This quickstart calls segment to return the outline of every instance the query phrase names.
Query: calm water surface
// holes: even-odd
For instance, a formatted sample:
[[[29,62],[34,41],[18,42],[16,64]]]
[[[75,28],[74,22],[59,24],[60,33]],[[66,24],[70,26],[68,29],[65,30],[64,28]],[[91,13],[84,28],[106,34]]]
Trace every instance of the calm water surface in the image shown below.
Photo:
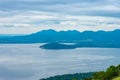
[[[120,64],[120,49],[118,48],[80,48],[69,50],[47,50],[41,49],[38,47],[42,44],[0,44],[0,80],[39,80],[40,78],[47,77],[55,75],[58,75],[70,73],[83,72],[94,71],[103,70],[112,64],[115,65]]]

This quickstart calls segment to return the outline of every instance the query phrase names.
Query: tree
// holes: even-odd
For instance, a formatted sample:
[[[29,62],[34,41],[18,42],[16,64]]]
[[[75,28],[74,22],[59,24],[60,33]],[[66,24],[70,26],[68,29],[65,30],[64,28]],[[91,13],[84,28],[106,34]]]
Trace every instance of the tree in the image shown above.
[[[93,76],[94,79],[97,79],[104,80],[105,76],[105,72],[103,71],[99,71],[101,72],[96,72]]]
[[[111,79],[119,75],[118,73],[120,70],[120,65],[116,67],[115,66],[111,66],[108,68],[107,69],[104,73],[104,71],[96,72],[93,76],[94,79],[97,80],[95,79],[100,80],[113,80]]]
[[[117,68],[118,75],[120,75],[120,65],[119,65],[115,68]]]
[[[109,80],[116,76],[118,76],[117,68],[115,66],[111,66],[107,69],[106,74],[106,76]]]

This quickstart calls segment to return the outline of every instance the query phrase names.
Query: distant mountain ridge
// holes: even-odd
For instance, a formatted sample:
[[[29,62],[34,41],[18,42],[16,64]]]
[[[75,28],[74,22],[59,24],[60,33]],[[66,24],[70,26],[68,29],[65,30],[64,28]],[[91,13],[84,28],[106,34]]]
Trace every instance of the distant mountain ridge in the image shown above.
[[[118,29],[117,29],[113,31],[95,31],[97,32],[92,31],[88,31],[80,32],[75,30],[61,31],[58,32],[54,30],[49,29],[51,30],[45,30],[35,33],[27,35],[14,36],[6,37],[0,36],[0,43],[51,43],[55,42],[68,43],[72,43],[87,42],[91,42],[96,43],[94,42],[113,44],[111,43],[116,43],[116,44],[120,43],[120,30]]]

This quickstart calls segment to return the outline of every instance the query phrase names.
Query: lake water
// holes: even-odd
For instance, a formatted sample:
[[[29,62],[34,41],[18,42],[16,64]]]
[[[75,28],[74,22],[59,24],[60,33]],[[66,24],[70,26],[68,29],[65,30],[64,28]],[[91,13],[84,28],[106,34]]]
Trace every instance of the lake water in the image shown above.
[[[57,75],[65,74],[70,73],[83,72],[94,71],[103,70],[105,69],[112,64],[115,65],[116,65],[120,64],[120,49],[118,48],[80,48],[69,50],[49,50],[41,49],[38,47],[42,44],[0,44],[0,80],[38,80],[41,78]]]

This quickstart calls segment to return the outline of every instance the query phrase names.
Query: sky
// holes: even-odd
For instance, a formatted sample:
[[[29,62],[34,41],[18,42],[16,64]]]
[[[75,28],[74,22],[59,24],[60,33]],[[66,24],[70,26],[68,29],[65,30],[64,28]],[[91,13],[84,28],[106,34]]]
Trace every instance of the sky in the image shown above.
[[[100,30],[111,31],[111,30],[120,29],[120,0],[0,0],[0,34],[28,34],[32,33],[46,29],[53,29],[58,31],[63,30],[77,30],[83,32],[81,31],[90,30],[96,31]]]

